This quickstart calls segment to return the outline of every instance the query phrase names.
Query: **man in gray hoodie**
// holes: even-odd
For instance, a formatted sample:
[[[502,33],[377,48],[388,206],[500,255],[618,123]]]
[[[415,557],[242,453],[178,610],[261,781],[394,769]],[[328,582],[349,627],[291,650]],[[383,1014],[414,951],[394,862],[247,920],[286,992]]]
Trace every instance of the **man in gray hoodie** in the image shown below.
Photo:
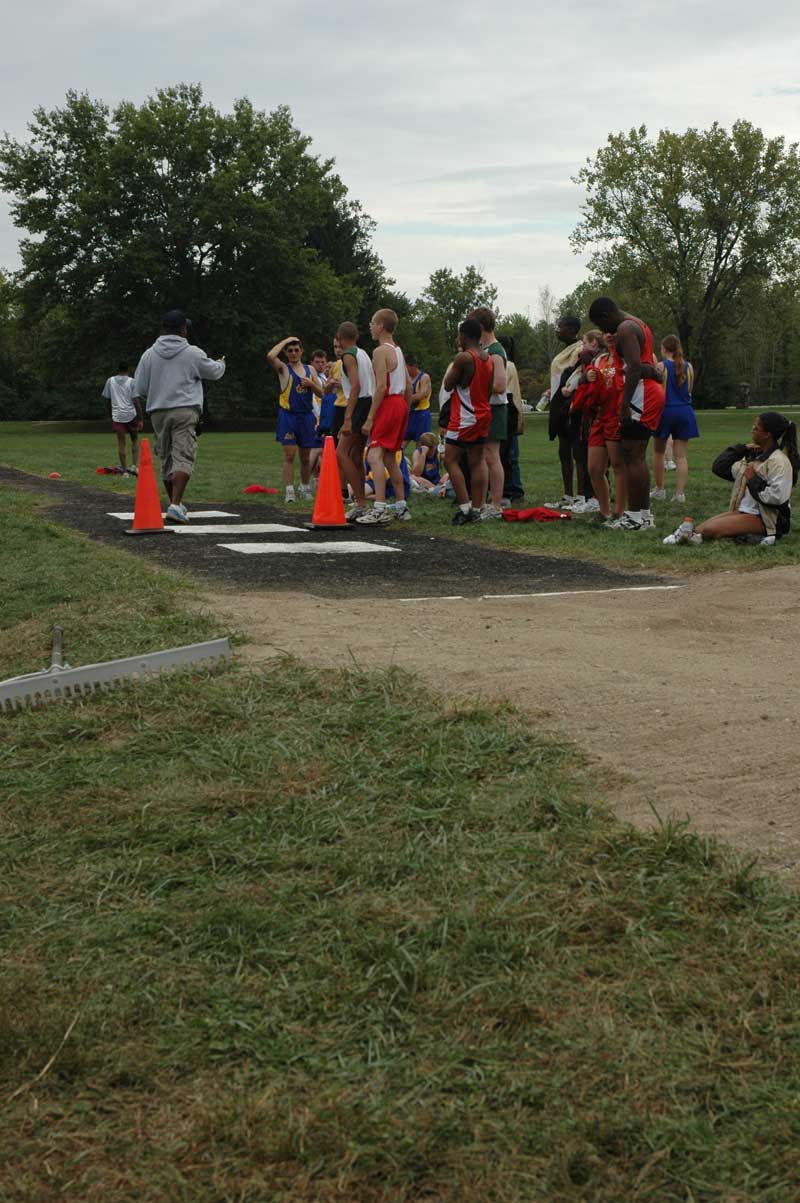
[[[161,461],[162,476],[170,502],[166,515],[167,520],[187,524],[189,519],[182,497],[193,470],[196,457],[197,429],[203,406],[203,380],[219,380],[225,373],[225,360],[212,360],[199,348],[187,342],[187,319],[181,310],[171,310],[162,318],[162,334],[142,356],[136,369],[132,397],[146,399],[146,411],[151,420],[156,438],[156,449]]]

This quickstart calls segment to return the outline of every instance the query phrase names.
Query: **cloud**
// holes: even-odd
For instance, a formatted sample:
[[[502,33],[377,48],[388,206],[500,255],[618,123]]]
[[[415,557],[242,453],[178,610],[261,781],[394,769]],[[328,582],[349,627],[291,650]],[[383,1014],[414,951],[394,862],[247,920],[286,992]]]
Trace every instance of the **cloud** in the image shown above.
[[[354,0],[296,0],[292,6],[242,0],[233,8],[219,0],[75,0],[70,5],[44,0],[18,9],[4,32],[4,68],[0,89],[4,127],[20,138],[35,106],[58,106],[70,86],[115,103],[124,98],[140,102],[160,86],[200,80],[210,102],[225,110],[242,94],[267,111],[288,102],[299,127],[313,138],[314,153],[336,158],[338,174],[378,223],[376,246],[401,287],[414,295],[438,266],[481,262],[506,311],[535,305],[539,285],[547,283],[563,294],[580,282],[584,262],[568,246],[583,195],[570,179],[612,132],[644,124],[653,132],[748,118],[768,132],[800,140],[800,103],[795,102],[795,0],[774,0],[768,21],[748,0],[676,0],[666,25],[662,0],[643,0],[629,19],[598,25],[598,8],[589,0],[566,0],[558,7],[540,0],[510,0],[493,14],[450,0],[407,0],[401,10],[369,9]],[[17,235],[0,205],[0,264],[13,265]]]

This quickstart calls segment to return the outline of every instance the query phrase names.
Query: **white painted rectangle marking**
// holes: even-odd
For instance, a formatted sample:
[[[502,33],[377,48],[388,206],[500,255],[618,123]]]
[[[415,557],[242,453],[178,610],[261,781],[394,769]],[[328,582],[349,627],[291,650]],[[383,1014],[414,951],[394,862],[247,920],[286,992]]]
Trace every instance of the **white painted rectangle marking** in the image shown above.
[[[208,510],[210,511],[194,511],[190,512],[190,518],[238,518],[239,514],[222,511]],[[132,521],[134,518],[134,512],[109,512],[107,515],[123,521]],[[162,517],[166,516],[165,512]]]
[[[305,529],[282,524],[256,523],[228,524],[224,523],[207,525],[191,522],[185,525],[170,524],[168,529],[177,534],[184,535],[190,534],[201,535],[215,534],[236,535],[275,534],[294,533],[308,537],[312,533]]]
[[[239,543],[217,544],[219,546],[232,551],[247,555],[294,554],[340,555],[374,553],[396,553],[400,549],[386,545],[355,541],[351,542],[340,541],[322,542],[309,543]]]

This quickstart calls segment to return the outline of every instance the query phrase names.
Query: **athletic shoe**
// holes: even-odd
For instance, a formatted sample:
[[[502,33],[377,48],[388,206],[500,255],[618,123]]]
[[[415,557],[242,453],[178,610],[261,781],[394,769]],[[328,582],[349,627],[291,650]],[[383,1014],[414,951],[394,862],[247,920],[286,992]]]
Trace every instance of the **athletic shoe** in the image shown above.
[[[655,529],[657,524],[654,517],[651,514],[644,518],[643,517],[642,529]]]
[[[124,479],[129,478],[130,473],[126,470],[124,470],[121,474],[122,478]]]
[[[675,493],[671,499],[672,502],[681,503],[685,503],[686,499],[685,494]]]
[[[419,493],[427,493],[428,491],[424,486],[420,484],[416,478],[412,476],[410,479],[410,488],[412,492]]]
[[[564,494],[559,501],[545,501],[544,505],[549,508],[564,510],[570,510],[579,499],[578,497]]]
[[[129,474],[135,477],[138,477],[138,467],[135,466],[128,469]]]
[[[676,470],[676,464],[674,460],[665,461],[665,470],[672,471]]]
[[[457,526],[472,524],[481,521],[481,512],[473,508],[469,512],[465,513],[459,508],[454,515],[452,521],[452,525]]]
[[[759,541],[758,546],[763,547],[770,547],[775,546],[776,542],[776,536],[766,536]]]
[[[693,543],[695,539],[694,526],[692,520],[684,520],[671,535],[667,536],[662,542],[666,545],[677,545]],[[701,537],[697,536],[698,540]]]
[[[619,520],[615,528],[625,531],[641,531],[644,527],[643,523],[636,520],[626,513]]]
[[[346,512],[345,518],[348,523],[354,523],[361,517],[368,513],[368,508],[356,505],[352,505]]]
[[[657,500],[666,500],[666,491],[663,487],[661,488],[655,488],[650,491],[650,498]]]
[[[594,514],[598,513],[600,509],[598,500],[594,497],[586,500],[583,511],[585,513],[589,513]]]
[[[502,508],[498,507],[493,507],[489,505],[485,505],[479,513],[479,521],[487,521],[502,518]]]
[[[619,517],[610,516],[603,524],[605,528],[615,530],[620,529],[621,518]]]
[[[306,500],[311,498],[313,494],[310,485],[301,484],[298,486],[297,495],[302,500]]]
[[[395,506],[393,513],[394,520],[407,521],[412,520],[412,515],[407,505],[400,509]]]
[[[181,504],[170,504],[166,512],[165,517],[167,521],[185,524],[189,524],[189,517],[185,506]]]
[[[296,499],[294,488],[291,486],[287,486],[285,492],[285,503],[294,503]]]
[[[393,522],[393,515],[385,508],[379,510],[374,507],[356,519],[355,520],[357,524],[368,525],[385,525]]]

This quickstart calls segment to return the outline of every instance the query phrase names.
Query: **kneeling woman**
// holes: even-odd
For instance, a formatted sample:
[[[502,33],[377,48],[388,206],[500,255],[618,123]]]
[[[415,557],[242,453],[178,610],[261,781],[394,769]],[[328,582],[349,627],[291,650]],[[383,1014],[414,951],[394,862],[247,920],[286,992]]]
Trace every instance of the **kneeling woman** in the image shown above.
[[[707,520],[694,529],[690,521],[686,521],[671,535],[664,539],[665,544],[685,543],[695,545],[709,540],[741,537],[744,541],[771,544],[790,530],[790,498],[792,489],[797,481],[800,464],[795,425],[777,412],[770,411],[760,414],[752,428],[752,444],[734,444],[719,455],[713,465],[712,471],[720,477],[734,482],[729,511]]]

